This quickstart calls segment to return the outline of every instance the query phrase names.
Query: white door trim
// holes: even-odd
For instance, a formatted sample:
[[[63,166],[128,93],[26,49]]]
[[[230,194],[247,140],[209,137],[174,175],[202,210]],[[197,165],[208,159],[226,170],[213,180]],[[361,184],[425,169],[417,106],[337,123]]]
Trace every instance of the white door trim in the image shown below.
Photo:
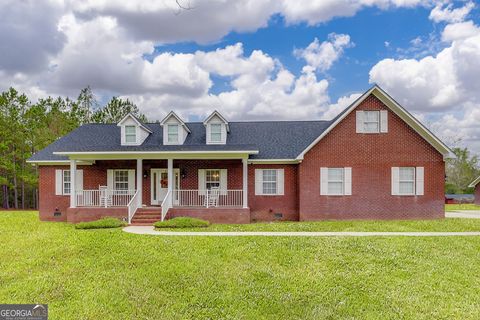
[[[150,188],[151,202],[150,200],[151,205],[161,205],[163,199],[160,199],[160,183],[158,183],[157,188],[154,188],[155,181],[154,176],[154,172],[158,173],[157,174],[157,179],[161,179],[161,174],[166,172],[168,176],[168,169],[166,168],[151,168],[150,171],[150,184],[151,184]],[[175,168],[173,169],[174,173],[174,178],[175,180],[175,175],[179,175],[178,176],[177,184],[174,187],[174,189],[179,189],[180,183],[180,170],[179,168]],[[157,200],[154,200],[154,191],[157,191]],[[168,187],[166,188],[162,188],[164,189],[168,189]]]

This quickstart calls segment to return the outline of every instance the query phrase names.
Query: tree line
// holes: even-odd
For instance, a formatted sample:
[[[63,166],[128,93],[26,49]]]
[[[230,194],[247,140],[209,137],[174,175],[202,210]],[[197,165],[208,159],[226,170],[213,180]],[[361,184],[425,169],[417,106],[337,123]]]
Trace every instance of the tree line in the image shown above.
[[[114,97],[101,107],[89,86],[80,91],[77,99],[58,97],[49,97],[40,99],[34,103],[23,93],[18,92],[15,88],[10,88],[0,94],[0,196],[2,208],[6,209],[13,208],[18,209],[37,208],[38,202],[38,168],[25,161],[35,153],[44,148],[57,139],[67,134],[81,125],[87,123],[118,123],[127,113],[132,113],[143,121],[147,121],[146,117],[141,113],[136,105],[127,99]]]
[[[133,113],[141,120],[147,122],[146,116],[141,113],[136,105],[127,99],[115,97],[102,106],[98,102],[89,86],[81,90],[76,100],[62,97],[50,97],[39,99],[36,103],[31,102],[25,94],[11,88],[0,94],[0,195],[2,207],[6,209],[13,208],[37,208],[38,202],[38,168],[26,162],[30,156],[84,123],[118,123],[127,113]],[[450,193],[472,193],[472,189],[467,187],[480,173],[478,156],[472,155],[468,149],[458,147],[453,149],[458,159],[447,160],[446,167],[447,178],[445,192]]]

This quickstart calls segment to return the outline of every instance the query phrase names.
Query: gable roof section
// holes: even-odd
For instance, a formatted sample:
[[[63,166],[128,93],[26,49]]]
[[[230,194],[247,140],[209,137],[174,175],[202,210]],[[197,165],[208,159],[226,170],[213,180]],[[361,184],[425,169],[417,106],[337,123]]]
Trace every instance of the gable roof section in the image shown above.
[[[188,133],[192,133],[191,132],[189,128],[185,122],[173,111],[170,111],[168,115],[160,122],[160,125],[163,126],[172,116],[177,119],[178,122],[185,128]]]
[[[347,116],[371,94],[373,94],[382,102],[421,136],[438,151],[446,158],[455,158],[454,152],[430,131],[382,89],[376,84],[363,94],[348,107],[344,110],[332,120],[330,126],[323,131],[320,136],[316,139],[305,149],[295,159],[302,160],[305,154],[319,142],[324,137],[339,123]]]
[[[137,124],[139,126],[147,131],[147,132],[152,133],[152,131],[147,127],[135,116],[131,113],[129,113],[120,121],[119,121],[117,125],[119,126],[128,118],[130,118],[134,120]]]
[[[480,181],[480,176],[478,177],[473,181],[472,182],[468,187],[471,188],[475,188],[478,183],[479,185]]]
[[[221,120],[223,121],[226,126],[226,129],[228,133],[229,131],[229,124],[227,120],[217,111],[215,110],[211,115],[204,120],[203,124],[206,126],[211,119],[215,116],[216,116]]]

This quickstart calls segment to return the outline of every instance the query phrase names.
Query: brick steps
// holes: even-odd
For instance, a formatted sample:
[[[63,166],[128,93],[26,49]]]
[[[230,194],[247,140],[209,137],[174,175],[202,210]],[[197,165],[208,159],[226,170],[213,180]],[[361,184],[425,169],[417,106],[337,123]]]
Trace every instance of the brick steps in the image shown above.
[[[161,220],[161,207],[143,207],[138,209],[132,219],[131,224],[132,225],[152,225],[156,222],[160,220]]]

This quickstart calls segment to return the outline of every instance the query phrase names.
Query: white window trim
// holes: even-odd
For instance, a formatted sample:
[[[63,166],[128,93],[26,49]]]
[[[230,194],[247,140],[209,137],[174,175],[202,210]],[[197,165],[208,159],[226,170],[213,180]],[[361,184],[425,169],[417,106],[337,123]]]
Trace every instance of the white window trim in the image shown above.
[[[375,134],[380,133],[381,129],[381,119],[380,110],[364,110],[363,123],[363,133],[370,134]],[[378,115],[377,117],[377,121],[367,121],[367,115],[368,113],[372,113],[374,112]],[[377,125],[377,130],[375,131],[367,131],[367,124],[369,124],[370,123],[376,123]]]
[[[175,124],[169,123],[165,125],[167,125],[166,135],[167,133],[166,141],[168,144],[172,144],[174,145],[179,144],[180,138],[180,128],[179,124]],[[177,132],[176,135],[177,137],[176,141],[170,141],[169,136],[170,138],[170,134],[169,131],[170,127],[175,127],[177,128]]]
[[[219,177],[218,176],[218,181],[219,187],[218,185],[219,190],[222,186],[221,183],[221,173],[222,175],[221,169],[205,169],[205,178],[204,189],[207,190],[208,190],[207,185],[209,183],[216,183],[218,182],[208,181],[207,178],[207,172],[210,171],[218,171]]]
[[[352,167],[320,167],[320,195],[325,196],[352,196]],[[343,175],[342,180],[329,180],[329,169],[339,169],[343,171]],[[342,189],[341,193],[331,193],[329,189],[329,182],[342,182]]]
[[[342,167],[331,167],[327,168],[327,194],[331,196],[344,196],[345,194],[345,169]],[[340,180],[331,180],[329,174],[330,170],[341,170],[342,172],[342,179]],[[330,191],[330,183],[341,183],[342,186],[341,191],[340,193],[334,193]]]
[[[285,192],[285,187],[284,168],[263,168],[261,169],[255,169],[255,196],[284,196]],[[267,194],[263,193],[263,170],[272,170],[276,172],[276,193]]]
[[[113,184],[112,188],[115,190],[129,190],[129,179],[128,181],[129,170],[127,169],[117,169],[113,170]],[[117,189],[116,185],[117,187],[116,175],[118,172],[122,172],[122,171],[126,172],[127,182],[126,180],[127,188],[125,189]]]
[[[416,182],[416,167],[399,167],[399,173],[401,169],[413,169],[413,179],[411,180],[401,180],[400,176],[399,174],[398,185],[398,195],[401,196],[415,196],[416,194],[416,187],[417,189]],[[407,182],[412,183],[413,187],[412,193],[401,193],[400,188],[401,190],[400,186],[402,182]]]
[[[65,172],[69,172],[70,175],[70,170],[62,170],[62,194],[65,195],[69,195],[72,193],[70,192],[65,192],[65,183],[67,183],[65,180]],[[70,191],[71,189],[71,178],[70,176],[70,181],[68,183],[70,183]]]
[[[262,183],[261,181],[262,187],[262,194],[265,195],[278,195],[278,183],[279,185],[278,177],[278,173],[277,169],[262,169]],[[265,183],[275,183],[275,192],[273,193],[265,193]],[[265,172],[268,171],[272,171],[276,174],[274,174],[275,178],[275,181],[266,181],[264,180]]]
[[[124,128],[124,133],[125,137],[124,144],[127,145],[131,145],[129,144],[136,145],[138,142],[138,131],[137,129],[138,127],[134,125],[125,125]],[[127,128],[129,127],[133,127],[134,129],[134,134],[127,134]],[[127,137],[132,135],[135,137],[135,141],[127,141]]]
[[[223,144],[223,135],[222,131],[223,124],[221,123],[211,123],[209,124],[210,128],[210,133],[209,142],[212,144]],[[219,133],[218,131],[219,136],[219,140],[213,140],[213,134],[214,134],[212,130],[213,126],[218,126],[219,128]]]

